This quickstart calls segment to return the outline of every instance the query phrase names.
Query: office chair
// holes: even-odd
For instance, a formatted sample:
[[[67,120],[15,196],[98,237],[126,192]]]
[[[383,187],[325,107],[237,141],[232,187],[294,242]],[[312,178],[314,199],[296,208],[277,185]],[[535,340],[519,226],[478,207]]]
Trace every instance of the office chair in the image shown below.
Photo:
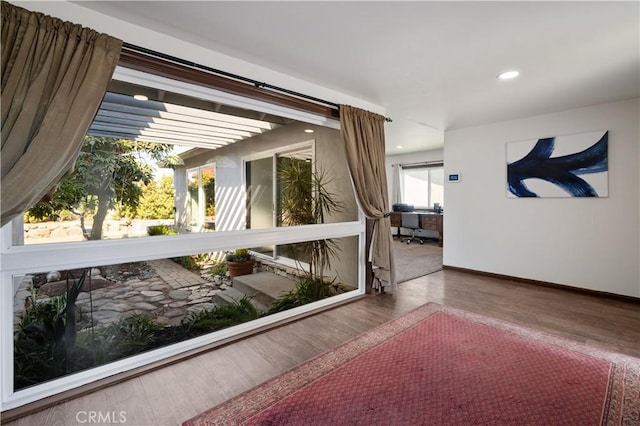
[[[402,213],[401,225],[403,228],[410,229],[412,233],[412,236],[401,241],[410,244],[412,240],[419,241],[420,244],[424,244],[424,240],[421,238],[415,235],[416,230],[420,229],[419,215],[415,213]]]

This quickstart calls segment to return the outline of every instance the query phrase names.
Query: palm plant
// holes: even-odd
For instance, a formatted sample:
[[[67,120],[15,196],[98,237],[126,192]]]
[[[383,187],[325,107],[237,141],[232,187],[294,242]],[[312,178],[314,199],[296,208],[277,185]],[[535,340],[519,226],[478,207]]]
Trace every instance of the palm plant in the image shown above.
[[[67,274],[67,293],[51,299],[47,302],[37,303],[33,300],[29,302],[18,325],[18,330],[14,338],[14,355],[15,385],[16,389],[63,375],[84,367],[90,360],[88,354],[76,347],[77,327],[77,313],[76,302],[86,278],[86,272],[83,272],[80,278],[71,284]]]
[[[343,210],[343,203],[328,189],[331,179],[325,171],[314,171],[311,162],[294,158],[280,157],[278,178],[280,186],[279,210],[280,214],[280,224],[285,226],[324,223],[326,218]],[[303,280],[317,286],[323,286],[331,284],[324,282],[324,273],[330,266],[331,260],[337,255],[339,248],[335,240],[331,239],[322,239],[293,244],[288,246],[288,254],[299,263],[301,259],[306,259],[309,265],[309,270]],[[313,293],[326,296],[327,292],[319,289]]]

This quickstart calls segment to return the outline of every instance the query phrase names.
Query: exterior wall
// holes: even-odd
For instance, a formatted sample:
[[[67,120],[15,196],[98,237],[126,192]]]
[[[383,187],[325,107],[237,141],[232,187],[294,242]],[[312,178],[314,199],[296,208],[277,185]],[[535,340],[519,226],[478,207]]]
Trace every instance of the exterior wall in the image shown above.
[[[326,223],[333,223],[358,220],[356,202],[347,166],[343,143],[338,130],[302,123],[293,123],[237,143],[213,150],[202,150],[202,154],[191,157],[184,163],[187,169],[205,164],[216,163],[216,230],[223,231],[245,229],[246,205],[243,171],[243,159],[251,155],[313,140],[315,141],[315,165],[317,170],[324,171],[332,178],[328,186],[329,191],[337,195],[344,204],[344,211],[327,218]],[[332,262],[339,280],[352,284],[357,282],[356,269],[358,252],[356,239],[340,239],[340,257]],[[305,133],[304,129],[314,129],[314,134]]]
[[[445,231],[444,264],[452,266],[537,280],[640,298],[640,207],[639,98],[481,126],[451,130],[445,133],[445,173],[461,173],[461,183],[445,183]],[[609,198],[584,198],[506,198],[506,143],[516,141],[586,132],[609,129]]]

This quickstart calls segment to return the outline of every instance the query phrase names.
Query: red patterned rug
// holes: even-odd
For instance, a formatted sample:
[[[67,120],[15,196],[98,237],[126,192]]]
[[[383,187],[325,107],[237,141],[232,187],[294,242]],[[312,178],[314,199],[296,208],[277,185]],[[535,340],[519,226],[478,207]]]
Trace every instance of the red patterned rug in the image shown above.
[[[427,304],[397,319],[382,325],[354,339],[244,393],[186,422],[184,426],[207,425],[561,425],[640,425],[640,359],[605,351],[482,316],[433,304]]]

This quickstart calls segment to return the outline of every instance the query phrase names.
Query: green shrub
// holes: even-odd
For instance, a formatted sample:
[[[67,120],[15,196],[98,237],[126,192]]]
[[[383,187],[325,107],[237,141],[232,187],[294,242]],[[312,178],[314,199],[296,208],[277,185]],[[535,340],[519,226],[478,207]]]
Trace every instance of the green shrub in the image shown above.
[[[153,225],[147,227],[147,232],[149,236],[162,235],[174,235],[179,233],[172,227],[168,225]]]
[[[236,249],[233,253],[229,253],[226,257],[226,261],[233,262],[245,262],[253,259],[253,256],[249,253],[248,249]]]
[[[143,351],[154,339],[154,334],[163,328],[163,326],[148,316],[143,314],[138,314],[128,317],[122,318],[106,327],[105,334],[114,336],[115,344],[116,359]]]
[[[169,259],[175,262],[186,268],[195,272],[198,272],[206,266],[212,259],[211,253],[202,253],[200,254],[182,256],[171,258]]]
[[[250,299],[246,296],[232,304],[221,306],[216,306],[208,310],[204,310],[192,313],[183,319],[182,325],[191,330],[196,330],[204,332],[210,332],[246,322],[256,319],[260,317],[260,313],[251,303]]]
[[[274,301],[268,312],[270,314],[283,311],[333,296],[339,293],[338,288],[333,281],[329,282],[323,280],[319,278],[308,275],[302,278],[297,282],[295,287],[290,291]]]
[[[67,210],[62,210],[58,212],[52,212],[40,218],[33,215],[28,212],[24,212],[23,219],[24,223],[39,223],[53,221],[63,221],[78,220],[79,216]]]
[[[14,388],[18,389],[58,377],[87,368],[93,364],[91,353],[76,345],[77,333],[82,326],[77,320],[79,316],[76,307],[76,301],[85,279],[85,272],[81,277],[73,282],[67,277],[68,290],[64,296],[53,297],[47,301],[38,303],[29,298],[22,316],[18,324],[18,328],[14,336]]]
[[[197,261],[194,257],[195,256],[178,256],[180,257],[174,257],[169,259],[179,264],[185,268],[194,271],[201,269]]]
[[[216,276],[225,276],[228,271],[228,267],[227,267],[226,263],[221,262],[216,264],[209,271],[211,275]]]

